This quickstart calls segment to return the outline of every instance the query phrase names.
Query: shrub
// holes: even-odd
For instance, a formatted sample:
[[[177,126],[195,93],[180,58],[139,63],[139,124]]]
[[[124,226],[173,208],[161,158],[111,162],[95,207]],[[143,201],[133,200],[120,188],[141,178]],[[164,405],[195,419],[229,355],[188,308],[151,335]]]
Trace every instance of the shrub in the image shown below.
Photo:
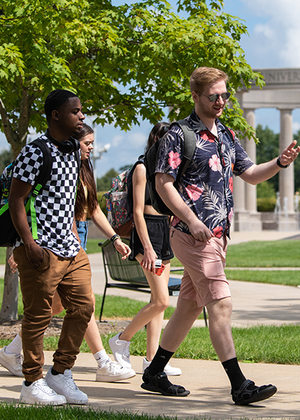
[[[106,207],[105,198],[102,198],[104,193],[107,191],[103,191],[105,192],[97,192],[97,196],[99,205],[104,214],[107,216],[107,212]]]
[[[260,212],[273,212],[275,208],[276,202],[276,198],[274,197],[266,197],[264,198],[257,198],[257,211]]]

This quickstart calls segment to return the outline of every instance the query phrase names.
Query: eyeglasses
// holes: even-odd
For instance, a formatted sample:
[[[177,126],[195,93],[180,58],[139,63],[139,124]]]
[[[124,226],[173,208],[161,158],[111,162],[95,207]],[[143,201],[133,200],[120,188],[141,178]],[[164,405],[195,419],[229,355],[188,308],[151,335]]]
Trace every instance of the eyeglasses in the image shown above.
[[[208,96],[203,94],[199,92],[195,92],[208,98],[211,103],[216,102],[219,98],[220,97],[225,101],[229,99],[231,94],[229,92],[225,92],[221,94],[213,94]]]

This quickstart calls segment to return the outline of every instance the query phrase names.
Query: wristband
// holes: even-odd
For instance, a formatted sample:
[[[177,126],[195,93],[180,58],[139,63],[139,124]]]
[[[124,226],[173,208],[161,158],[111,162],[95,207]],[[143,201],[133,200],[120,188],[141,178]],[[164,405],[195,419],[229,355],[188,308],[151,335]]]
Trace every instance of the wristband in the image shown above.
[[[114,244],[115,241],[121,238],[120,237],[118,234],[113,235],[110,239],[110,241]]]
[[[280,156],[278,157],[276,162],[279,167],[282,168],[286,168],[290,165],[289,164],[284,166],[284,164],[283,166],[280,162]]]

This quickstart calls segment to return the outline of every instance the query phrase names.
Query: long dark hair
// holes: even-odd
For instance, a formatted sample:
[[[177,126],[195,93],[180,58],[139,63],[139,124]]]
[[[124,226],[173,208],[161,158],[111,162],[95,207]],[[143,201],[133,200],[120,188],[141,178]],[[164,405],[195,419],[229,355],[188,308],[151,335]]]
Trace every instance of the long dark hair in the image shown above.
[[[168,131],[170,124],[165,122],[159,122],[153,127],[149,135],[148,140],[146,146],[145,152],[159,139]]]
[[[80,220],[83,216],[86,205],[86,203],[88,207],[88,211],[90,216],[93,214],[97,207],[98,203],[97,196],[97,191],[93,171],[93,167],[90,159],[86,159],[81,161],[80,179],[81,181],[78,188],[77,192],[77,196],[75,206],[75,219]],[[79,132],[72,136],[80,141],[84,139],[88,134],[94,134],[94,131],[91,127],[84,123],[82,128]],[[86,198],[84,193],[84,189],[83,185],[87,187],[88,194],[87,197],[87,204],[86,202]]]

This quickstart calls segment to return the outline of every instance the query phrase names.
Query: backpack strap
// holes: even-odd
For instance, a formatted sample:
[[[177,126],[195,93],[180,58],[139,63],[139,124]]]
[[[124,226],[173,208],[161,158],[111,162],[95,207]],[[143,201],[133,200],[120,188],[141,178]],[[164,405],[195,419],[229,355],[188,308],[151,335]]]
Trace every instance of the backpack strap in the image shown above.
[[[74,151],[75,158],[77,162],[77,166],[78,178],[78,182],[80,182],[80,176],[81,164],[81,160],[79,152],[79,150],[75,150],[77,151]]]
[[[40,139],[37,139],[30,143],[38,146],[42,150],[43,156],[43,164],[40,168],[40,172],[37,178],[33,188],[31,196],[27,202],[25,207],[26,213],[30,210],[31,218],[31,227],[33,239],[38,239],[37,231],[36,212],[34,204],[37,196],[50,178],[52,167],[53,161],[51,153],[49,148],[44,140]]]
[[[225,129],[225,130],[231,139],[234,145],[235,141],[235,140],[230,130],[226,125],[222,123],[222,124]]]
[[[173,123],[172,123],[170,127],[174,124],[179,125],[183,132],[184,136],[184,145],[183,158],[179,168],[177,176],[174,184],[177,189],[180,177],[182,177],[189,165],[194,153],[196,145],[196,136],[194,131],[190,125],[187,120],[179,120]]]

